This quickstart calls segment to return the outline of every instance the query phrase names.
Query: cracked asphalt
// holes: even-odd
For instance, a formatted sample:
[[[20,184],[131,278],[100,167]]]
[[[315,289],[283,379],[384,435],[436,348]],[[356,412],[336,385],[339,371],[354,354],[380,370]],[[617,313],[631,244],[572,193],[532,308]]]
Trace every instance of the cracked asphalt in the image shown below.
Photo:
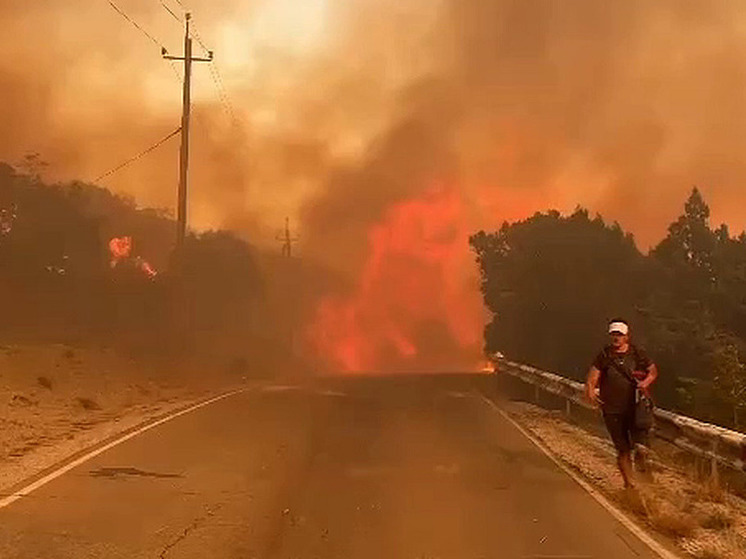
[[[512,425],[474,394],[488,380],[483,377],[437,375],[399,377],[322,379],[301,385],[273,385],[236,395],[177,418],[109,450],[0,511],[0,557],[7,559],[119,558],[332,559],[653,558],[650,551]]]

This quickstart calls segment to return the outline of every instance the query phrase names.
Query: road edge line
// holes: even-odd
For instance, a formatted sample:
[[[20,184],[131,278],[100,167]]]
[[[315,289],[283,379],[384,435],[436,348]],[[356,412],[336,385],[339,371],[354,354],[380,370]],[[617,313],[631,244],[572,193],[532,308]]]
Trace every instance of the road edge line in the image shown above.
[[[38,489],[71,470],[108,450],[125,442],[149,430],[181,416],[218,401],[251,389],[251,387],[244,387],[214,396],[180,410],[174,411],[154,421],[150,420],[140,426],[127,431],[104,445],[98,446],[79,457],[56,468],[52,471],[0,500],[0,509],[7,507],[20,499],[29,495],[34,491]]]
[[[542,442],[510,416],[490,399],[480,392],[476,392],[480,399],[510,423],[523,435],[528,439],[580,486],[595,500],[640,540],[662,559],[682,559],[680,556],[667,549],[658,542],[626,514],[613,504],[604,496],[564,463]]]

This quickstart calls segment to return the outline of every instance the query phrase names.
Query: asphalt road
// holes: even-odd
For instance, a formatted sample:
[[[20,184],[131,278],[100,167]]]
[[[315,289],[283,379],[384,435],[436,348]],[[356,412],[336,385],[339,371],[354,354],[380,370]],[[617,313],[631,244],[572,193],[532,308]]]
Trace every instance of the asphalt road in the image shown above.
[[[477,396],[473,378],[435,376],[322,380],[303,386],[270,385],[227,398],[154,428],[94,458],[0,511],[0,555],[3,559],[92,558],[340,559],[647,558],[655,555],[505,419]]]

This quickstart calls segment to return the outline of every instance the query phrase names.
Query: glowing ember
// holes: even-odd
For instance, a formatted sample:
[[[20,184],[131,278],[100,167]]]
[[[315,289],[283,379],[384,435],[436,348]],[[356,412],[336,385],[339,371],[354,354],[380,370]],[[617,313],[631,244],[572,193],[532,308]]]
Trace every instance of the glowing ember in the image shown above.
[[[492,373],[496,372],[496,368],[494,363],[490,361],[485,361],[479,365],[478,370],[479,372],[488,373]]]
[[[139,257],[135,260],[138,266],[149,278],[155,277],[158,273],[148,262]]]
[[[481,299],[474,276],[474,264],[467,243],[470,230],[464,218],[464,208],[459,192],[437,189],[420,198],[404,202],[389,209],[383,220],[369,232],[370,256],[363,269],[355,293],[347,297],[327,298],[319,304],[314,321],[309,330],[308,339],[315,353],[334,367],[347,371],[367,371],[397,368],[416,369],[426,364],[454,368],[475,362],[483,325]],[[450,345],[450,357],[457,353],[471,356],[459,364],[442,362],[444,347]]]
[[[13,224],[16,218],[16,207],[17,206],[13,205],[9,208],[0,208],[0,236],[4,236],[9,234],[13,228]]]

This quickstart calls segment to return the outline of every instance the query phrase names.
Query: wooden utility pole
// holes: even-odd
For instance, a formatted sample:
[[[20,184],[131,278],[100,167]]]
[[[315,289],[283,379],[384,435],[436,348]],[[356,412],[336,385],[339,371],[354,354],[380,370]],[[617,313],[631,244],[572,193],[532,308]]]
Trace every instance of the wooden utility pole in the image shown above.
[[[211,62],[213,58],[213,51],[208,51],[208,58],[192,57],[192,39],[190,33],[190,27],[191,13],[185,13],[185,22],[184,57],[172,56],[167,53],[166,48],[162,49],[163,59],[184,61],[183,100],[179,176],[178,199],[177,235],[176,248],[177,254],[181,254],[186,234],[187,216],[187,197],[188,175],[190,115],[191,103],[191,78],[193,62]]]
[[[291,236],[289,224],[289,218],[286,217],[285,224],[285,229],[283,234],[277,236],[276,239],[282,242],[282,255],[289,258],[292,256],[292,244],[299,241],[299,238]]]

